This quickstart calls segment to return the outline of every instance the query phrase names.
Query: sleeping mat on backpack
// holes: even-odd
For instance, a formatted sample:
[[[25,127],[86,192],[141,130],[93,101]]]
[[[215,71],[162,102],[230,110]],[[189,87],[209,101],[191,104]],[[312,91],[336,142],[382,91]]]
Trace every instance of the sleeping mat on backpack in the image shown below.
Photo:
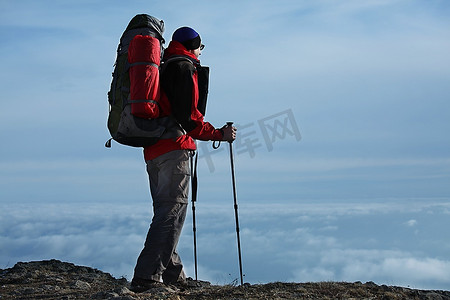
[[[130,64],[129,74],[130,78],[130,93],[131,113],[135,116],[142,118],[156,118],[160,116],[160,109],[158,103],[160,98],[159,77],[159,70],[161,55],[161,50],[160,41],[156,38],[150,36],[136,35],[130,43],[128,50],[128,61]]]

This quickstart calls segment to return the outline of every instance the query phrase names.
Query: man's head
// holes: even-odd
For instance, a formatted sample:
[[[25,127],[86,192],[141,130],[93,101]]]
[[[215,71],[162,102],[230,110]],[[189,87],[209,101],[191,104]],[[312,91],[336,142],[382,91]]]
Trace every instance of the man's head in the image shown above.
[[[174,32],[172,36],[172,40],[179,42],[186,47],[187,50],[194,54],[198,57],[200,55],[200,51],[205,47],[201,44],[201,39],[199,34],[193,29],[189,27],[182,27],[180,28],[179,28]]]

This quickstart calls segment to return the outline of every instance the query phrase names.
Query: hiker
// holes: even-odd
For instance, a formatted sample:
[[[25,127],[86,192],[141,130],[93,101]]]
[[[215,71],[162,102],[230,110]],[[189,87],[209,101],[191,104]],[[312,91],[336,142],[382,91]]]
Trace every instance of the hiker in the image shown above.
[[[189,160],[196,149],[195,140],[227,141],[232,142],[236,137],[236,128],[232,126],[225,126],[221,128],[215,128],[209,123],[204,121],[207,89],[207,81],[203,75],[210,70],[200,65],[199,57],[204,46],[198,33],[190,27],[181,27],[174,32],[170,43],[164,54],[165,65],[161,71],[161,97],[167,97],[168,101],[161,103],[168,103],[169,107],[160,107],[164,111],[169,111],[186,133],[178,138],[162,139],[155,144],[144,148],[144,156],[149,177],[154,213],[144,246],[137,260],[131,285],[131,289],[143,291],[162,281],[166,284],[182,284],[186,282],[186,277],[181,260],[176,250],[178,241],[181,233],[187,211],[190,174]]]

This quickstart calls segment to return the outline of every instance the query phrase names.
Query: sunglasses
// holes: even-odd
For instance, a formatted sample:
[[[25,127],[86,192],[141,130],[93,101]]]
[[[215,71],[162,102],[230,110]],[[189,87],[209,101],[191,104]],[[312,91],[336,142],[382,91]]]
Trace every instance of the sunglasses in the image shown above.
[[[203,50],[205,46],[206,45],[202,44],[200,46],[200,50]]]

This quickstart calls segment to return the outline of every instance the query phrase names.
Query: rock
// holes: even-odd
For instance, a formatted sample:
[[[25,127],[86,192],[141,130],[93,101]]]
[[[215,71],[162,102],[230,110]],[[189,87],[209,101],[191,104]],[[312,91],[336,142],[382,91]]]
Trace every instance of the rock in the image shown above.
[[[233,285],[217,286],[204,281],[187,280],[186,284],[181,286],[164,285],[141,293],[135,293],[129,290],[129,283],[125,278],[117,279],[107,273],[91,268],[54,260],[36,262],[18,263],[12,268],[0,271],[0,300],[11,299],[101,299],[126,300],[162,299],[173,300],[187,300],[200,299],[204,300],[221,299],[349,299],[401,299],[450,300],[450,291],[430,291],[388,286],[384,285],[379,286],[373,282],[363,283],[359,282],[352,283],[338,282],[296,283],[273,282],[274,283],[237,286]]]
[[[426,297],[427,300],[440,300],[444,299],[441,295],[435,292],[431,292],[427,294]],[[446,297],[445,299],[447,299]]]
[[[74,284],[73,285],[74,288],[78,289],[87,290],[91,288],[91,285],[88,283],[81,280],[76,280]]]

